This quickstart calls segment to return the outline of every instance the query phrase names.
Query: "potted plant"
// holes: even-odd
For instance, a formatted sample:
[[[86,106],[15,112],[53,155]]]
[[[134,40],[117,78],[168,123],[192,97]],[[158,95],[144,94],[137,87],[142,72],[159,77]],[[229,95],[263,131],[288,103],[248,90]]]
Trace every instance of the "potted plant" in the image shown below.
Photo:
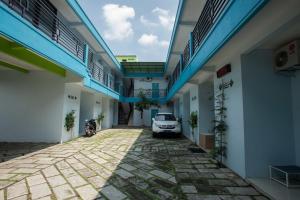
[[[102,124],[103,119],[104,121],[104,114],[102,113],[98,115],[96,120],[99,126],[99,130],[101,130]]]
[[[190,119],[188,121],[192,130],[193,139],[196,144],[195,134],[194,133],[194,129],[197,128],[198,124],[198,116],[196,111],[194,111],[190,113]]]
[[[215,109],[214,107],[215,115],[215,120],[214,118],[213,123],[214,125],[213,130],[215,134],[215,143],[214,147],[211,152],[213,158],[217,159],[219,165],[222,166],[223,164],[223,158],[227,158],[226,152],[227,148],[226,146],[227,144],[225,138],[228,127],[228,126],[225,119],[226,119],[227,115],[226,116],[227,109],[225,105],[226,97],[225,93],[225,89],[232,87],[233,83],[233,81],[231,80],[225,83],[223,79],[221,83],[219,86],[219,90],[216,96],[215,97]]]
[[[67,113],[65,119],[65,123],[64,127],[66,128],[67,132],[71,131],[71,138],[73,138],[73,128],[75,124],[75,112],[73,109],[71,112]]]

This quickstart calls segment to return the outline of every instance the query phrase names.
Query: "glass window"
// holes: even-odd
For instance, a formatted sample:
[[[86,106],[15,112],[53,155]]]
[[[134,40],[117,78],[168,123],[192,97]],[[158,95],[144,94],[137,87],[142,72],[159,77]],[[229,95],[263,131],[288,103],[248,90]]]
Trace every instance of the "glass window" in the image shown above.
[[[159,114],[155,116],[155,120],[158,121],[176,121],[176,119],[174,115],[172,114]]]

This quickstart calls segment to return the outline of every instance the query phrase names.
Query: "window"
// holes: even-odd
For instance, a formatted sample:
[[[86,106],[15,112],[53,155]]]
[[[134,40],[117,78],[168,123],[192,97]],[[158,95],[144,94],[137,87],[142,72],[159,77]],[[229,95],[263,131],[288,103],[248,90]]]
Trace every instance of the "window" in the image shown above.
[[[176,121],[176,119],[174,115],[172,114],[159,114],[155,116],[155,120],[158,121]]]

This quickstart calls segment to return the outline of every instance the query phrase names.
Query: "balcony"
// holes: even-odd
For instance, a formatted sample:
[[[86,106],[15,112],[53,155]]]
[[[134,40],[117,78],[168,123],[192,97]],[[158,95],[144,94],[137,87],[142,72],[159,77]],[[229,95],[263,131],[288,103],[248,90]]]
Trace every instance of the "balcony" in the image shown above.
[[[219,17],[229,2],[229,0],[207,0],[202,12],[194,28],[190,35],[190,38],[187,43],[181,54],[180,59],[177,64],[170,77],[168,85],[168,92],[180,76],[183,71],[187,68],[191,60],[191,59],[200,47],[202,43],[210,31],[218,20]]]
[[[140,95],[141,93],[145,95],[146,98],[150,98],[154,99],[158,98],[162,98],[166,96],[166,89],[135,89],[133,93],[133,97],[140,97]]]
[[[88,65],[89,73],[93,79],[100,83],[100,84],[104,85],[109,88],[113,90],[118,92],[118,90],[119,89],[115,88],[115,78],[112,74],[105,72],[104,66],[99,63],[100,62],[95,61],[95,53],[90,49],[89,48],[88,57]]]
[[[0,0],[1,2],[5,3],[9,7],[33,25],[33,26],[41,31],[54,41],[62,46],[82,61],[84,62],[84,53],[85,43],[78,38],[62,21],[62,20],[57,17],[57,10],[49,1],[45,0]]]

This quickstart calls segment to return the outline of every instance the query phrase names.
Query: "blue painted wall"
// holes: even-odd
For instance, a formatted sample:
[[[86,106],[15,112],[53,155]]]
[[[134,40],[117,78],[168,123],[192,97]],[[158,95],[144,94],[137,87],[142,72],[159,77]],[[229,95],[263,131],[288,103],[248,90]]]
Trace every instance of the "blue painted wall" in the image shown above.
[[[296,74],[296,76],[291,78],[292,93],[293,111],[293,118],[294,128],[295,152],[295,156],[296,164],[300,166],[300,72],[299,70]]]
[[[291,81],[289,77],[276,74],[273,70],[273,55],[271,50],[257,50],[249,54],[242,56],[243,99],[244,105],[245,146],[246,172],[246,177],[268,177],[268,165],[287,165],[295,163],[294,143],[293,120],[291,98]]]

